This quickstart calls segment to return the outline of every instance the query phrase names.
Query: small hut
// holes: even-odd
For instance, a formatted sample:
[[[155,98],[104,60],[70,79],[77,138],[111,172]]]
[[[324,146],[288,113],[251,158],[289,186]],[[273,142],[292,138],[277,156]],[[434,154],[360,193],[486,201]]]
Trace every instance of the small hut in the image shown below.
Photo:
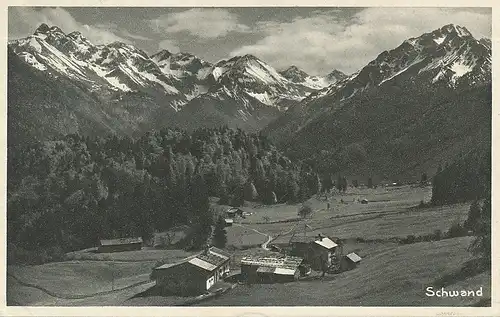
[[[341,270],[344,271],[353,269],[361,262],[362,258],[358,255],[355,253],[353,252],[346,255],[342,258],[341,265]]]

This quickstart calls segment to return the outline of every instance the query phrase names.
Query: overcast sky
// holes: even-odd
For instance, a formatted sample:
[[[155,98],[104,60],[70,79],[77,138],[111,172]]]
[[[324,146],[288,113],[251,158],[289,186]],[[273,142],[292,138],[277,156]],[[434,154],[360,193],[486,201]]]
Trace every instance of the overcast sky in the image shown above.
[[[9,40],[30,35],[42,23],[59,26],[64,32],[81,31],[93,44],[105,44],[117,40],[133,44],[152,55],[163,48],[173,52],[183,51],[194,54],[212,63],[232,56],[251,53],[280,70],[294,64],[312,75],[324,75],[335,69],[350,73],[354,72],[376,57],[380,52],[394,48],[408,38],[418,36],[450,23],[464,26],[477,38],[486,37],[491,38],[491,10],[487,8],[299,8],[126,8],[113,7],[109,8],[88,7],[72,8],[68,7],[58,8],[9,7],[8,18]]]

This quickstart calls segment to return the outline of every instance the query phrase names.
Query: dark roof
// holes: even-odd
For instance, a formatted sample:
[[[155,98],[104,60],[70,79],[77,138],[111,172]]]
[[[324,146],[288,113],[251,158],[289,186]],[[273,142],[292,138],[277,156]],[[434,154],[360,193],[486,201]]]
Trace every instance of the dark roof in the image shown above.
[[[215,266],[218,266],[222,264],[226,261],[228,260],[228,258],[222,257],[220,257],[212,253],[205,254],[203,253],[197,256],[198,259],[202,260],[211,264]]]
[[[142,243],[143,241],[141,237],[135,237],[133,238],[124,238],[116,239],[100,240],[101,247],[102,246],[116,245],[133,244]]]

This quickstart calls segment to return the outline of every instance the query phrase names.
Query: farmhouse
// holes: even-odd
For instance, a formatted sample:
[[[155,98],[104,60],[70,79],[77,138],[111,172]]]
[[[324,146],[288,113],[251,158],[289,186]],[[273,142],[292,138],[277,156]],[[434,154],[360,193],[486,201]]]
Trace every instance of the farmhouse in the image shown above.
[[[142,237],[136,237],[134,238],[125,238],[105,240],[100,240],[100,244],[97,250],[98,253],[102,253],[121,252],[126,251],[141,250],[143,242]]]
[[[185,259],[179,262],[167,264],[154,268],[151,276],[156,282],[157,287],[159,287],[162,293],[185,295],[190,295],[201,294],[207,291],[217,282],[225,277],[229,272],[229,264],[231,255],[224,251],[214,247],[210,247],[200,253]]]
[[[335,260],[340,256],[341,250],[337,244],[329,238],[319,234],[314,237],[298,235],[294,235],[290,240],[291,250],[291,254],[302,257],[310,264],[312,269],[320,271],[325,266],[330,267]]]
[[[303,258],[291,256],[271,257],[254,257],[250,256],[248,257],[244,257],[241,261],[241,275],[242,279],[250,283],[255,282],[269,283],[278,282],[289,282],[298,280],[300,273],[300,267],[303,262]]]

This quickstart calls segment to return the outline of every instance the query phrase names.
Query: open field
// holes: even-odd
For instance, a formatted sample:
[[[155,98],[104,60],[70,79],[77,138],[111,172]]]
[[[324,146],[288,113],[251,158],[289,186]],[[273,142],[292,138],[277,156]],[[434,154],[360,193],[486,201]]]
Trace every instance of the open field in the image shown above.
[[[266,234],[258,232],[248,226],[236,223],[229,227],[226,227],[227,237],[227,242],[226,246],[228,247],[243,248],[260,245],[268,240],[268,238]]]
[[[192,254],[181,250],[141,250],[125,252],[104,254],[98,254],[90,252],[73,252],[72,256],[79,256],[82,260],[49,263],[35,266],[11,266],[7,267],[8,277],[7,281],[8,295],[8,305],[15,305],[115,305],[152,286],[148,276],[157,261],[174,262]],[[113,259],[112,261],[104,259]]]
[[[413,188],[406,186],[401,188],[350,189],[350,193],[339,196],[329,196],[330,210],[326,209],[326,201],[314,198],[308,202],[316,212],[305,222],[313,229],[308,229],[308,234],[320,233],[344,239],[344,253],[356,252],[364,259],[358,268],[338,275],[328,275],[322,279],[316,273],[296,283],[246,286],[240,285],[222,296],[205,301],[199,305],[361,305],[365,306],[402,305],[432,306],[453,305],[468,305],[478,302],[477,298],[434,298],[425,296],[425,287],[441,277],[457,270],[471,257],[467,248],[472,238],[468,237],[401,245],[388,238],[430,234],[436,230],[447,231],[453,223],[462,222],[466,219],[470,204],[461,204],[439,207],[414,208],[421,200],[429,201],[431,188]],[[144,250],[103,254],[79,251],[68,254],[69,261],[33,266],[8,266],[8,305],[177,305],[185,299],[174,297],[163,298],[141,297],[129,299],[134,295],[144,291],[153,285],[149,280],[151,269],[157,261],[176,262],[192,254],[181,250],[157,250],[144,248]],[[237,271],[241,257],[249,255],[265,255],[273,253],[263,249],[260,245],[271,240],[270,244],[287,244],[295,227],[300,235],[304,222],[296,220],[299,205],[278,205],[274,206],[253,206],[253,214],[227,228],[227,250],[233,254],[231,269]],[[449,285],[450,289],[464,287],[469,289],[482,286],[486,297],[490,296],[489,272]],[[368,198],[369,204],[360,204],[357,199]],[[268,224],[263,217],[269,217]]]

